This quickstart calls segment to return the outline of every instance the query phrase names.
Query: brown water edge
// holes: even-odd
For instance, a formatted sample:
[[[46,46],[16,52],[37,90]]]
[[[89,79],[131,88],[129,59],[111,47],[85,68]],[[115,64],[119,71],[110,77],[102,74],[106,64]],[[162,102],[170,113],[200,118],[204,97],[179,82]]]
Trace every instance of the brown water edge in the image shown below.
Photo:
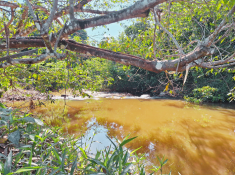
[[[97,101],[68,101],[65,111],[68,110],[66,115],[58,119],[55,115],[62,114],[63,108],[63,103],[56,102],[56,105],[48,105],[45,107],[38,108],[31,112],[41,114],[48,122],[53,120],[52,125],[63,125],[65,132],[81,134],[86,132],[87,128],[92,128],[90,121],[95,119],[96,124],[108,129],[106,131],[109,136],[118,138],[120,141],[126,135],[131,134],[131,137],[138,136],[138,138],[128,145],[132,150],[142,146],[140,152],[147,153],[149,161],[158,166],[157,155],[162,158],[163,154],[168,159],[168,163],[164,166],[163,173],[167,173],[171,170],[173,174],[194,174],[198,175],[223,174],[235,174],[235,110],[216,107],[208,107],[188,104],[182,101],[174,100],[144,100],[132,99],[120,100],[104,99]],[[99,142],[105,142],[103,137],[99,137]]]

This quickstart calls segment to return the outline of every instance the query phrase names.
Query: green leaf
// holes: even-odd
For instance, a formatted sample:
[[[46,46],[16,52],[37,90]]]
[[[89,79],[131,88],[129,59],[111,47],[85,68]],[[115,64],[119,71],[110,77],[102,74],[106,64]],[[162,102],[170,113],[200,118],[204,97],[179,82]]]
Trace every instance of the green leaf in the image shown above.
[[[162,160],[157,156],[158,159],[161,165],[162,165]]]
[[[132,138],[131,138],[123,141],[120,145],[120,147],[121,147],[128,143],[136,138],[137,138],[137,136]]]
[[[131,152],[130,155],[131,155],[137,151],[142,148],[142,146],[138,148]]]
[[[61,165],[62,158],[61,160],[61,157],[59,155],[57,150],[53,147],[53,149],[52,149],[55,156]]]
[[[4,154],[0,153],[0,157],[8,158],[4,155]]]
[[[18,120],[23,120],[27,122],[31,122],[34,123],[35,121],[36,120],[32,117],[25,117],[21,119]]]
[[[62,170],[64,173],[64,167],[65,161],[67,150],[65,149],[62,156],[62,163],[61,164]]]
[[[223,38],[220,43],[223,43],[226,38],[225,36],[224,40]]]
[[[9,109],[0,108],[0,116],[2,119],[3,120],[8,121],[9,119],[9,115],[10,115],[12,111],[13,110]]]
[[[3,169],[3,167],[1,161],[0,164],[0,173]]]
[[[95,159],[98,159],[101,154],[100,150],[99,152],[98,150],[95,157]]]
[[[100,166],[106,170],[107,172],[105,173],[109,174],[109,172],[107,168],[105,167],[103,163],[98,160],[94,159],[90,158],[92,159],[87,159],[90,161]]]
[[[114,146],[115,148],[116,150],[117,148],[117,147],[115,143],[114,143],[110,137],[106,136],[111,142]]]
[[[31,166],[33,153],[33,145],[30,153],[29,162],[29,166]]]
[[[74,160],[73,164],[71,168],[70,175],[73,175],[75,169],[77,165],[77,158],[79,157],[76,157],[75,162]]]
[[[12,164],[12,149],[9,154],[8,155],[8,156],[4,165],[4,171],[3,175],[8,175],[6,174],[10,173]]]
[[[130,164],[122,171],[121,175],[126,175],[128,172],[132,164]]]
[[[7,125],[8,123],[6,121],[2,120],[0,120],[0,126],[3,125]],[[3,123],[3,124],[2,125],[2,123]]]
[[[164,166],[167,162],[169,160],[167,159],[166,159],[163,163]]]
[[[13,144],[18,146],[19,145],[20,135],[20,131],[18,130],[14,132],[13,132],[8,135],[8,140],[12,142]]]
[[[38,167],[27,167],[21,168],[16,171],[13,173],[12,174],[20,173],[25,172],[31,171],[43,168],[45,167],[41,167],[37,166]]]
[[[87,159],[87,156],[84,150],[82,149],[84,148],[79,147],[80,151],[81,149],[82,155],[85,159]]]
[[[24,120],[28,122],[35,123],[41,126],[43,126],[44,125],[42,121],[40,119],[36,119],[32,117],[25,117],[21,119],[18,120]]]
[[[14,166],[16,166],[24,155],[22,150],[20,150],[20,151],[16,156],[14,164]]]
[[[6,108],[0,101],[0,108],[2,108],[6,109]]]

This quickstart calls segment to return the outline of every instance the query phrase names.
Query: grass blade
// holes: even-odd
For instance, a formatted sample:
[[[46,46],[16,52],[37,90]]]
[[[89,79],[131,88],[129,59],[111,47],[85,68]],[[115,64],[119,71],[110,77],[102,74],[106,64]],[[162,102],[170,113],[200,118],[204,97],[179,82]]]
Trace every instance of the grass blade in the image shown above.
[[[45,167],[23,167],[25,168],[21,168],[19,169],[15,172],[13,174],[25,172],[27,172],[39,169],[43,168]]]
[[[133,140],[133,139],[137,138],[137,136],[132,138],[131,138],[123,141],[120,145],[121,147]]]
[[[64,173],[64,167],[65,161],[67,150],[65,149],[63,154],[62,157],[62,163],[61,164],[62,170]]]
[[[84,158],[87,159],[87,156],[84,150],[80,147],[79,148],[81,151]]]
[[[142,148],[142,146],[138,148],[131,152],[130,155],[131,155],[137,151]]]
[[[114,143],[110,137],[106,136],[114,146],[116,150],[118,149],[115,143]]]
[[[106,170],[106,174],[109,174],[109,172],[107,168],[105,167],[103,163],[98,160],[94,159],[88,159],[89,161],[98,165],[104,169]]]
[[[129,170],[132,164],[130,164],[122,171],[121,175],[126,175],[126,174]]]
[[[4,166],[4,171],[3,175],[8,175],[6,174],[10,173],[12,164],[12,151],[11,149],[10,153],[9,153]]]
[[[54,147],[52,148],[54,155],[55,153],[55,156],[59,162],[61,166],[61,160],[62,160],[58,153],[58,152]]]
[[[70,175],[73,175],[75,169],[77,165],[77,158],[79,157],[76,157],[75,162],[74,160],[73,164],[71,168]]]

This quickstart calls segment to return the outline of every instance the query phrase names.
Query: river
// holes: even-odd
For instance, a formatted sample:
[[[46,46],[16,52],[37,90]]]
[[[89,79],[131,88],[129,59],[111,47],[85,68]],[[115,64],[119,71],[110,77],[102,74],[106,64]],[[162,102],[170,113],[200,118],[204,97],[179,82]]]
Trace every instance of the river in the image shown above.
[[[160,166],[156,156],[162,157],[164,156],[169,160],[163,169],[163,173],[168,173],[171,171],[174,175],[179,174],[196,175],[235,174],[235,110],[218,106],[209,106],[207,105],[201,106],[188,103],[178,100],[162,100],[126,99],[101,99],[99,100],[75,101],[66,101],[66,109],[62,101],[50,106],[38,108],[33,112],[42,113],[46,122],[53,125],[62,125],[65,132],[73,134],[84,134],[84,140],[88,143],[95,141],[91,145],[90,150],[102,149],[111,144],[106,137],[106,135],[121,140],[130,133],[130,137],[139,136],[133,141],[126,146],[133,150],[142,146],[139,153],[146,153],[148,161],[155,165]],[[65,117],[59,119],[55,116],[63,110],[67,113]]]

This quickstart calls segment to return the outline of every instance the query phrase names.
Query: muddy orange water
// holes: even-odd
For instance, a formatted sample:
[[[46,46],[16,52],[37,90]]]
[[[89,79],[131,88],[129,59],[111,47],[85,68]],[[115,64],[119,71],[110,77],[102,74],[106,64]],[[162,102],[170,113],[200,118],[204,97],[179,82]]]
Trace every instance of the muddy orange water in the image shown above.
[[[111,99],[105,99],[97,101],[71,101],[67,102],[68,118],[61,123],[66,126],[66,130],[71,133],[75,133],[85,129],[93,129],[97,134],[95,140],[101,142],[100,146],[93,147],[93,149],[107,145],[104,134],[121,139],[130,133],[132,137],[137,136],[139,137],[127,146],[134,150],[142,145],[140,152],[145,153],[152,164],[159,166],[157,156],[161,157],[165,156],[168,160],[167,164],[163,167],[163,173],[169,173],[171,169],[173,175],[214,175],[219,174],[223,175],[230,174],[235,174],[235,110],[231,109],[227,109],[220,107],[211,107],[188,104],[186,102],[175,100],[150,100],[128,99],[113,100]],[[42,112],[46,109],[40,108],[37,112]],[[89,135],[92,132],[85,132]],[[93,128],[95,123],[96,129]]]

